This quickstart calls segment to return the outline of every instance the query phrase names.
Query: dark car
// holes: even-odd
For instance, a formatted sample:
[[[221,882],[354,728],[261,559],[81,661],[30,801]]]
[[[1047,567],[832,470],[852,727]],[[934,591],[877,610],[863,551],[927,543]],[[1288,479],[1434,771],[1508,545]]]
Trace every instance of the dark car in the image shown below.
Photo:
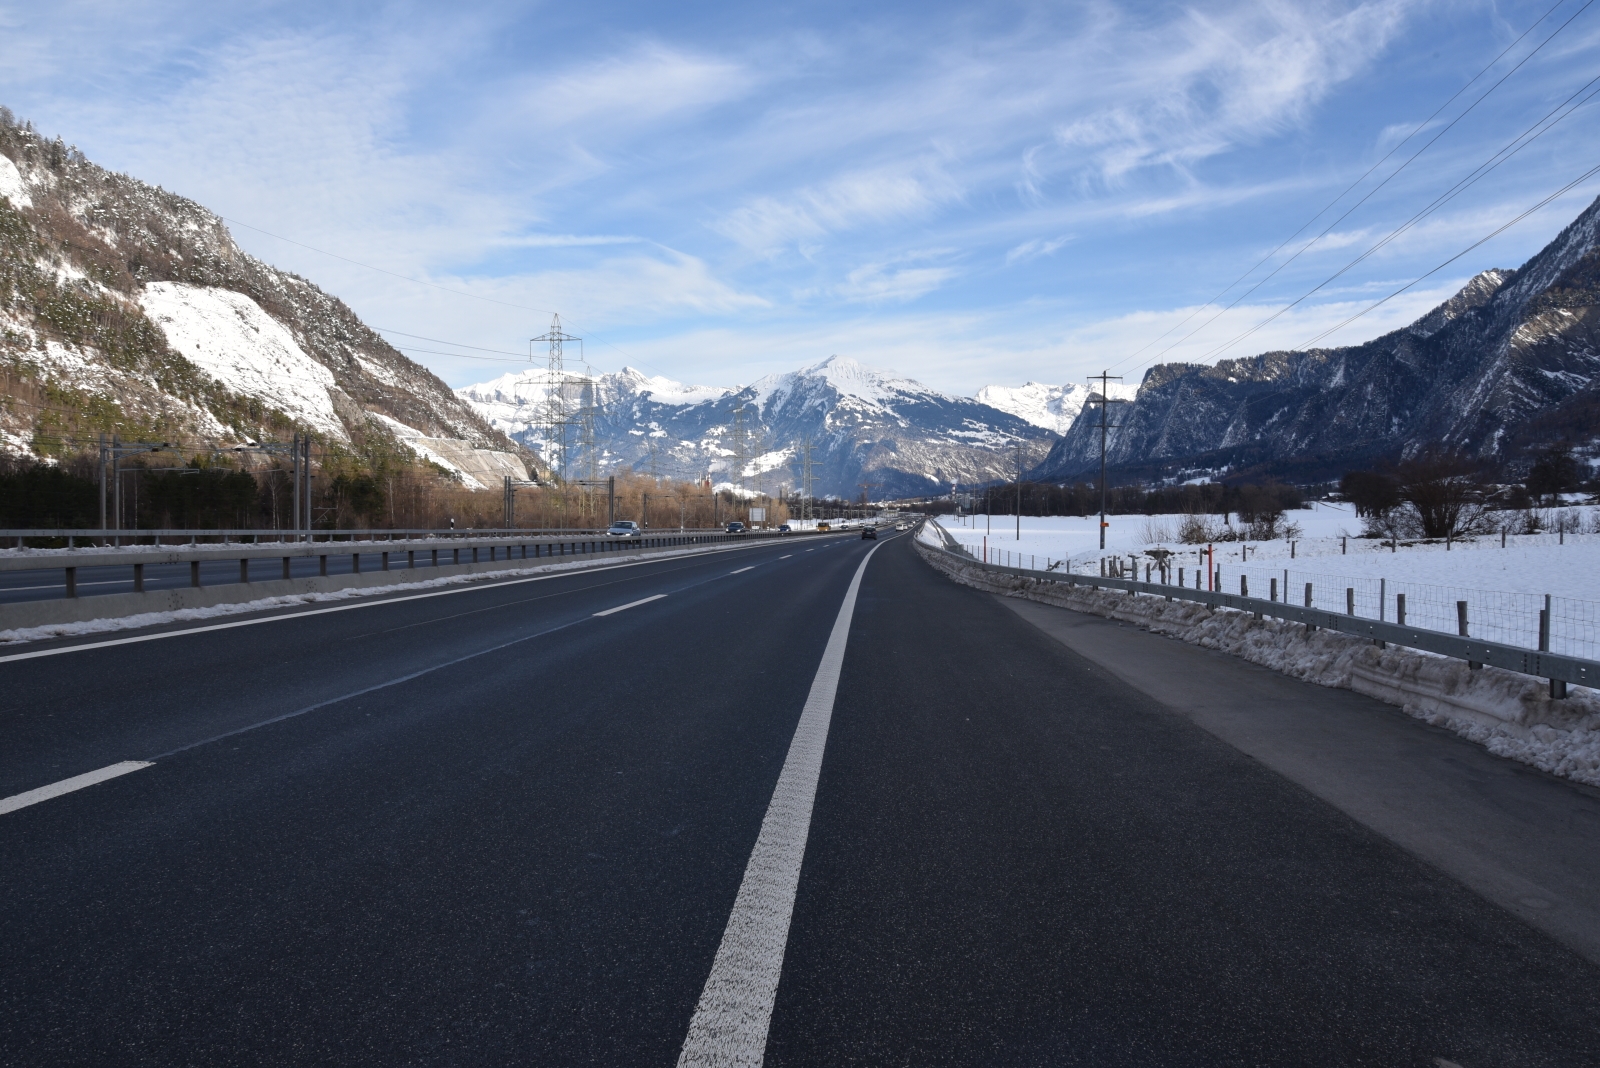
[[[735,521],[727,524],[726,532],[732,534],[742,534],[746,532],[746,528],[742,522]]]
[[[606,533],[608,537],[642,537],[642,530],[635,521],[622,520],[612,523]]]
[[[867,526],[862,529],[862,538],[865,540],[876,540],[878,536],[877,528],[874,526]]]
[[[785,523],[777,527],[779,534],[788,534],[792,532],[791,524]]]

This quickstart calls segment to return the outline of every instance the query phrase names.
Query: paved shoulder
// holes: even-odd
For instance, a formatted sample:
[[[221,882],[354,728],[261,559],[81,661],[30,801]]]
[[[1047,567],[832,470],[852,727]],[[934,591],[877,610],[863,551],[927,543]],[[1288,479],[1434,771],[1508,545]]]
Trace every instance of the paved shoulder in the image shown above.
[[[844,671],[767,1052],[768,1064],[1420,1064],[1583,1064],[1600,1048],[1599,969],[1054,640],[987,595],[949,583],[904,548],[879,554],[865,581]]]
[[[1228,655],[1158,636],[1115,621],[1014,598],[995,600],[1075,652],[1246,753],[1600,964],[1600,793],[1496,756],[1448,731],[1423,724],[1395,708],[1359,694],[1304,683]]]

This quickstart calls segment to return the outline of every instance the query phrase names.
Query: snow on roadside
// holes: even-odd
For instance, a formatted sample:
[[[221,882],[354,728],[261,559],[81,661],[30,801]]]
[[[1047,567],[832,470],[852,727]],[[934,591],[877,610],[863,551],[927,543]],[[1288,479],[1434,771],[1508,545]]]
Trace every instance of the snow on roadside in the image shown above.
[[[1584,687],[1572,687],[1566,700],[1551,700],[1544,680],[1493,668],[1472,671],[1463,662],[1400,648],[1381,649],[1358,637],[1271,619],[1256,620],[1251,613],[1209,608],[1198,604],[997,575],[937,553],[923,551],[930,563],[956,580],[972,586],[1136,624],[1154,632],[1227,653],[1306,681],[1329,687],[1351,689],[1402,708],[1408,714],[1482,744],[1491,752],[1591,786],[1600,786],[1600,695]],[[937,545],[937,534],[924,531],[920,545]]]

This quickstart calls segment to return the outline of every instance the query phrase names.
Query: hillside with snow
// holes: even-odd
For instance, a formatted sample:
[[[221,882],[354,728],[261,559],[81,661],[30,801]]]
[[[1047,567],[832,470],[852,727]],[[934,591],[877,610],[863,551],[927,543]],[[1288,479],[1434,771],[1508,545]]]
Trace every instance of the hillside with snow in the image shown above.
[[[6,403],[0,406],[0,449],[51,456],[67,454],[110,432],[129,440],[166,440],[197,454],[249,440],[285,441],[297,431],[312,433],[323,455],[341,455],[374,464],[436,464],[474,487],[492,472],[527,474],[532,456],[493,427],[433,374],[401,354],[365,325],[347,306],[304,279],[273,268],[240,251],[219,217],[185,198],[97,166],[59,141],[47,141],[0,109],[0,358],[7,370]],[[425,449],[421,440],[453,443]]]

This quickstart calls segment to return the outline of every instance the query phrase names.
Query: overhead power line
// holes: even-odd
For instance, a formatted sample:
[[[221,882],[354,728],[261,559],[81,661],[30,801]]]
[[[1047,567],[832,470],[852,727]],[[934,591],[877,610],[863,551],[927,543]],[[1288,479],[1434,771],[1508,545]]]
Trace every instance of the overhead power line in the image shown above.
[[[1426,272],[1336,325],[1324,330],[1300,347],[1305,349],[1381,306],[1518,223],[1600,172],[1600,165],[1596,165],[1486,235]]]
[[[1187,341],[1251,295],[1324,237],[1390,182],[1521,68],[1596,0],[1587,0],[1583,5],[1426,143],[1334,221],[1261,280],[1187,334],[1167,346],[1140,366],[1147,365]],[[1212,298],[1162,334],[1113,366],[1121,367],[1174,331],[1181,328],[1275,256],[1308,227],[1347,195],[1411,140],[1549,17],[1566,0],[1557,0],[1550,8],[1387,153],[1281,243]]]
[[[1220,354],[1269,324],[1333,282],[1383,248],[1488,174],[1595,96],[1593,92],[1578,101],[1579,96],[1590,90],[1600,79],[1598,75],[1505,145],[1481,164],[1370,247],[1303,294],[1240,334],[1206,352],[1199,360],[1204,361]]]

